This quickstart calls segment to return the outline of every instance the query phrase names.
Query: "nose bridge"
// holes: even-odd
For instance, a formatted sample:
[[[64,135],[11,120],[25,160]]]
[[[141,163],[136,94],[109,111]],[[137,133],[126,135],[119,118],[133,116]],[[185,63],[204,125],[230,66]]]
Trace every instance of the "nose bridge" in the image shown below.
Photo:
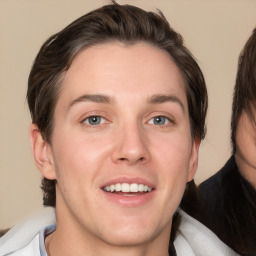
[[[131,165],[139,162],[144,163],[148,161],[150,157],[148,146],[148,142],[146,132],[140,124],[136,121],[130,122],[124,124],[120,126],[119,130],[116,135],[116,139],[117,141],[116,146],[113,153],[114,161],[122,162],[126,162]]]

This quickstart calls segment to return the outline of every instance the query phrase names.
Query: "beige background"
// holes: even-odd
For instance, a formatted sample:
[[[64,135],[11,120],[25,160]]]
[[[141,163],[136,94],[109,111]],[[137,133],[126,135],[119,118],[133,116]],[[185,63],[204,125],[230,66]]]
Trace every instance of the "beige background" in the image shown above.
[[[28,74],[33,60],[42,43],[52,34],[61,29],[75,19],[96,7],[100,6],[108,1],[34,0],[0,0],[0,118],[1,122],[0,135],[0,228],[12,226],[24,216],[42,207],[40,184],[40,176],[33,162],[29,141],[28,130],[30,119],[25,99]],[[209,93],[209,108],[207,121],[208,131],[207,136],[201,147],[199,168],[196,178],[197,184],[217,171],[225,162],[230,154],[229,128],[233,87],[235,79],[238,55],[248,37],[256,24],[256,1],[252,0],[152,0],[120,0],[119,3],[131,3],[149,10],[154,10],[158,8],[163,11],[172,26],[182,34],[188,47],[196,57],[205,75]]]

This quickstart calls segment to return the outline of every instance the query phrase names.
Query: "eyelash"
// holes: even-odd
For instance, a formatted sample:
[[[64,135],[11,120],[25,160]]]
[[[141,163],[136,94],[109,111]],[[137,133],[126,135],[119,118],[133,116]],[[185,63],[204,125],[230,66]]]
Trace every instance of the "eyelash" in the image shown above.
[[[81,123],[87,126],[94,127],[96,127],[100,125],[104,125],[104,124],[108,123],[107,119],[99,115],[92,115],[83,119]],[[148,122],[148,124],[157,126],[161,127],[165,127],[169,125],[174,123],[173,120],[165,116],[161,115],[159,115],[152,117]],[[164,123],[161,123],[161,122],[164,118]],[[160,122],[157,121],[157,119],[159,120],[160,118]],[[157,122],[154,122],[155,121]]]
[[[84,119],[83,119],[81,123],[86,125],[88,126],[92,126],[90,127],[95,126],[102,125],[106,123],[107,123],[107,119],[101,116],[97,115],[93,115],[89,116]],[[97,123],[97,122],[93,124],[94,123],[90,123],[90,120],[95,119],[99,119],[100,117],[100,123]],[[101,120],[104,120],[104,123],[101,123]]]
[[[169,124],[174,123],[173,120],[172,120],[169,118],[165,116],[161,115],[157,115],[157,116],[152,117],[149,121],[148,123],[153,125],[160,126],[160,127],[167,126]],[[154,121],[158,119],[159,121],[159,118],[161,122],[161,118],[162,119],[164,118],[165,123],[154,123]],[[167,124],[166,122],[167,120]]]

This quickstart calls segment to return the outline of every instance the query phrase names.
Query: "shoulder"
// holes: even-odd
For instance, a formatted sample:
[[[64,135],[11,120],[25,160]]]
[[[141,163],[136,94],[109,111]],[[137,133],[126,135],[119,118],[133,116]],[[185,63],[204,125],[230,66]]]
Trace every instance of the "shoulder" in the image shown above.
[[[55,216],[55,212],[53,208],[49,208],[47,207],[31,217],[15,226],[7,233],[2,237],[0,239],[0,255],[17,255],[21,256],[26,255],[26,256],[33,255],[37,255],[35,252],[35,248],[38,248],[39,253],[39,236],[38,234],[40,230],[47,226],[56,222]]]
[[[39,246],[39,234],[37,234],[26,246],[20,249],[14,251],[9,254],[9,252],[7,252],[8,254],[8,256],[41,256]],[[5,253],[4,255],[6,255]]]
[[[177,236],[174,242],[174,245],[178,256],[216,256],[214,255],[223,256],[237,256],[238,254],[236,253],[219,239],[214,233],[201,223],[184,212],[180,210],[181,218],[181,223],[177,233]]]

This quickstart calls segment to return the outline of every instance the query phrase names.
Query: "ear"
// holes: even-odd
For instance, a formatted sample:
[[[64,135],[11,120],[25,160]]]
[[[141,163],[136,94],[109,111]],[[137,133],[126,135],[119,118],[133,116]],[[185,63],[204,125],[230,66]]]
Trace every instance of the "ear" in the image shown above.
[[[193,142],[191,153],[190,161],[189,165],[189,169],[187,182],[191,181],[194,177],[198,166],[198,156],[200,143],[200,139],[197,137],[196,137]]]
[[[35,162],[36,165],[39,170],[45,178],[52,180],[56,179],[55,168],[52,151],[50,144],[44,141],[40,131],[39,130],[37,125],[35,124],[31,124],[30,129],[30,135],[31,145]]]

